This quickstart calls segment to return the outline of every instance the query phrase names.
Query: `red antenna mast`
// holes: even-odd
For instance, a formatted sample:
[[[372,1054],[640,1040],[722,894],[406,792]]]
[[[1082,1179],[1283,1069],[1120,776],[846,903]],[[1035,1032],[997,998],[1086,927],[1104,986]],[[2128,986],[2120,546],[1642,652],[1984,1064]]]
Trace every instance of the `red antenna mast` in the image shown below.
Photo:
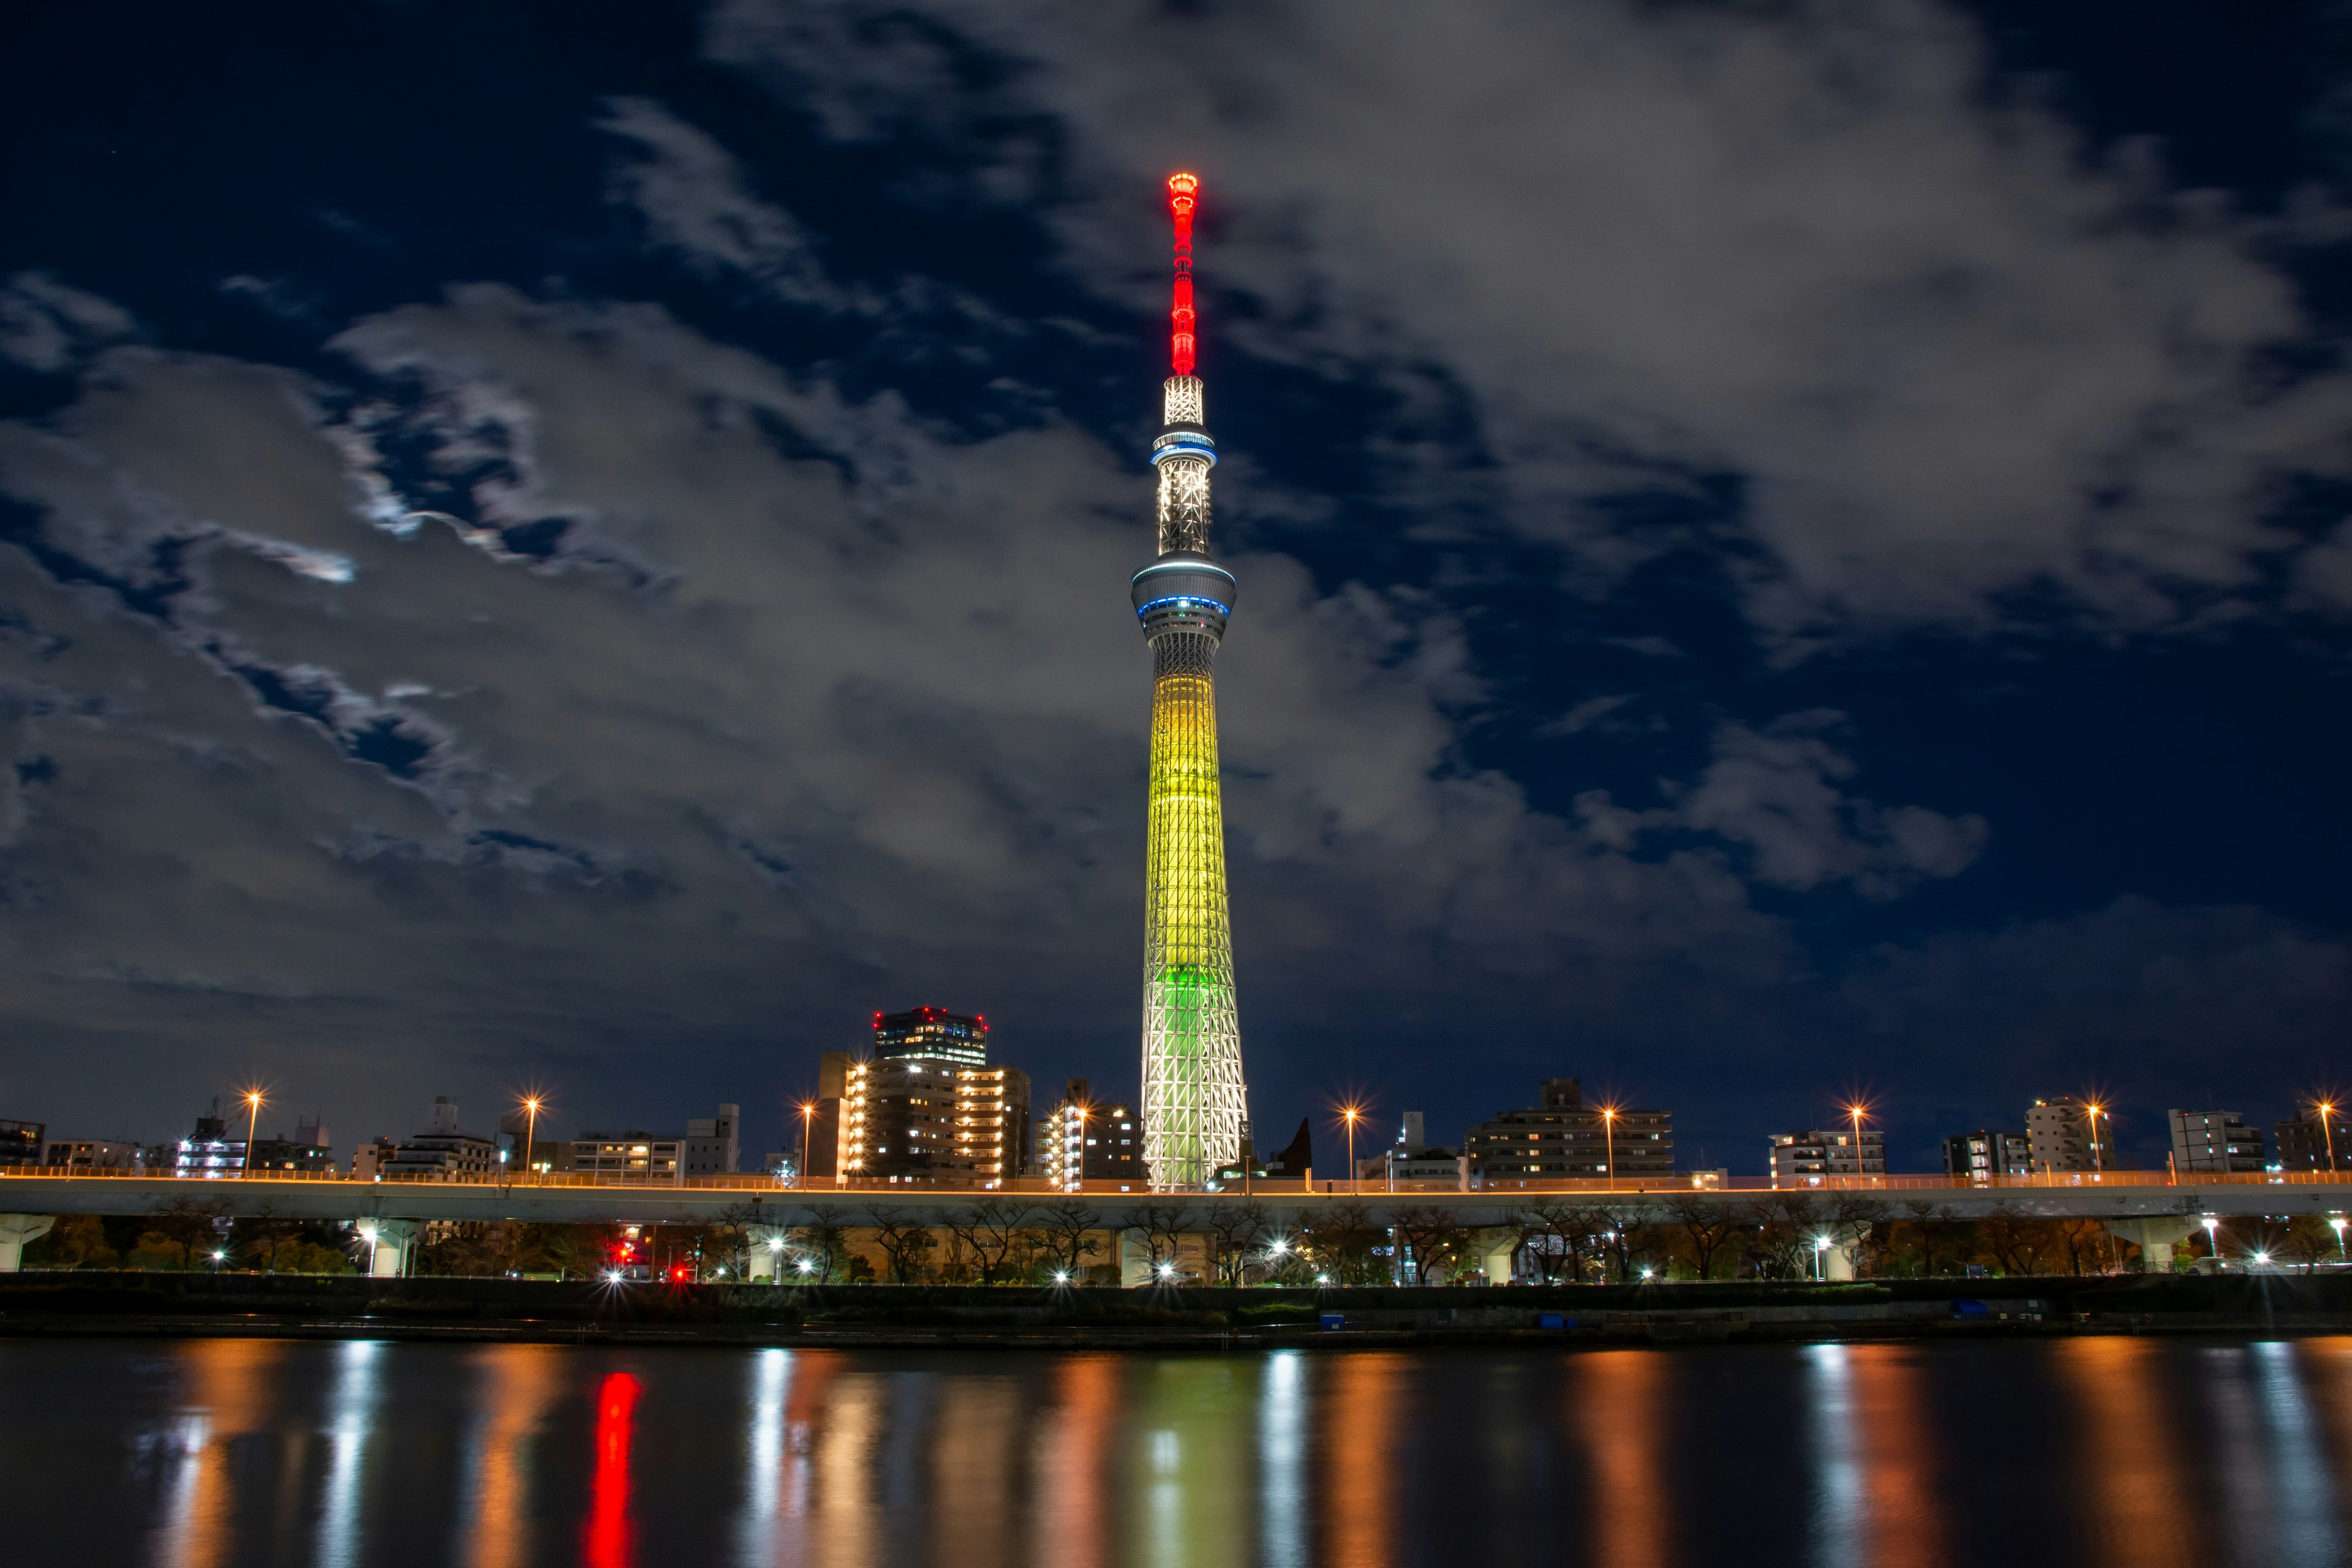
[[[1195,321],[1192,271],[1192,226],[1200,181],[1195,174],[1181,172],[1171,174],[1167,181],[1173,224],[1173,262],[1171,363],[1174,374],[1192,375],[1195,363]]]

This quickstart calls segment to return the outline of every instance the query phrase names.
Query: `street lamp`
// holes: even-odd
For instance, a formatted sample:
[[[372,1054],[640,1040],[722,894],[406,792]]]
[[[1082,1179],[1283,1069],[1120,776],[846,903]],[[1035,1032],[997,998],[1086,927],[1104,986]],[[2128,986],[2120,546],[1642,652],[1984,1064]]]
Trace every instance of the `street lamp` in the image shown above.
[[[803,1123],[803,1142],[802,1157],[795,1185],[803,1184],[809,1173],[811,1150],[811,1130],[817,1105],[814,1100],[802,1101],[798,1108]]]
[[[2090,1126],[2091,1139],[2091,1152],[2094,1163],[2095,1182],[2098,1180],[2103,1169],[2101,1148],[2098,1133],[2098,1121],[2105,1108],[2095,1102],[2087,1102],[2085,1108]]]
[[[1614,1172],[1613,1151],[1613,1122],[1619,1111],[1612,1106],[1603,1106],[1601,1110],[1604,1124],[1605,1155],[1605,1173],[1609,1189],[1613,1191]]]
[[[535,1126],[536,1117],[543,1102],[536,1095],[523,1097],[521,1106],[525,1110],[527,1118],[526,1149],[524,1165],[527,1173],[532,1171],[532,1162],[535,1150]]]
[[[246,1091],[243,1097],[248,1105],[249,1114],[248,1138],[243,1162],[243,1175],[249,1179],[253,1174],[255,1160],[255,1149],[257,1139],[257,1112],[265,1101],[262,1092],[257,1089]]]
[[[2219,1266],[2218,1242],[2216,1234],[2218,1224],[2218,1218],[2210,1215],[2204,1217],[2202,1223],[2208,1233],[2210,1256]]]
[[[2341,1215],[2335,1215],[2328,1220],[2328,1224],[2335,1233],[2339,1246],[2339,1262],[2346,1260],[2346,1239],[2347,1219]]]
[[[2332,1117],[2336,1108],[2329,1101],[2318,1101],[2314,1108],[2320,1113],[2326,1152],[2326,1168],[2332,1173],[2336,1167],[2332,1145]]]
[[[1860,1102],[1849,1103],[1846,1108],[1853,1131],[1856,1184],[1861,1186],[1866,1170],[1863,1151],[1862,1124],[1867,1107]]]
[[[1342,1115],[1346,1125],[1350,1178],[1350,1190],[1351,1195],[1358,1192],[1358,1175],[1356,1164],[1354,1141],[1356,1126],[1361,1116],[1360,1107],[1350,1105],[1342,1108]]]

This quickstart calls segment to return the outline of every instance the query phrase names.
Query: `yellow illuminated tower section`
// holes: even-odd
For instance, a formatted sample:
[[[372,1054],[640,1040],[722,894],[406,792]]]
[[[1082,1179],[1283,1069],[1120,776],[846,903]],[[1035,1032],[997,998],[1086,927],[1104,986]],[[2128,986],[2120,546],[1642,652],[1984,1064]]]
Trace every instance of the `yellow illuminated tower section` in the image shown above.
[[[1171,374],[1163,387],[1163,427],[1151,451],[1158,477],[1158,556],[1132,578],[1132,599],[1153,657],[1142,1036],[1142,1117],[1148,1180],[1161,1189],[1198,1189],[1239,1156],[1246,1108],[1239,1045],[1221,805],[1213,662],[1235,601],[1235,579],[1209,557],[1210,477],[1217,454],[1204,424],[1203,383],[1196,376],[1191,235],[1199,181],[1179,173],[1168,181],[1175,234]]]

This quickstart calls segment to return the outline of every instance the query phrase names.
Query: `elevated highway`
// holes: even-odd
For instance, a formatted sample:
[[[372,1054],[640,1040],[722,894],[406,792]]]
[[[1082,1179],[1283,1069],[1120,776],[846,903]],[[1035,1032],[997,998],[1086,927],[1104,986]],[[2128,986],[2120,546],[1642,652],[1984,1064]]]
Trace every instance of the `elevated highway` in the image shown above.
[[[822,1218],[857,1228],[880,1207],[913,1219],[992,1202],[1034,1212],[1075,1204],[1103,1231],[1205,1227],[1214,1211],[1254,1203],[1273,1232],[1302,1226],[1336,1205],[1360,1205],[1370,1224],[1385,1226],[1415,1211],[1445,1210],[1497,1250],[1529,1210],[1557,1206],[1602,1210],[1620,1224],[1668,1224],[1714,1210],[1764,1218],[1774,1211],[1822,1228],[1832,1278],[1843,1272],[1857,1228],[1874,1219],[1971,1219],[2000,1210],[2029,1218],[2094,1218],[2146,1249],[2171,1244],[2199,1227],[2206,1217],[2352,1215],[2352,1178],[2214,1176],[2174,1182],[2159,1172],[2009,1179],[1982,1185],[1933,1175],[1841,1179],[1818,1186],[1694,1185],[1690,1180],[1532,1182],[1465,1190],[1454,1184],[1348,1184],[1345,1181],[1256,1184],[1250,1192],[1163,1194],[1093,1182],[1074,1194],[1024,1182],[1002,1192],[816,1182],[798,1188],[764,1177],[711,1178],[659,1186],[551,1175],[537,1181],[377,1182],[276,1174],[211,1181],[35,1171],[0,1174],[0,1271],[17,1268],[22,1247],[66,1214],[139,1215],[200,1202],[228,1216],[353,1222],[374,1240],[378,1272],[399,1273],[405,1247],[425,1223],[446,1221],[647,1225],[727,1221],[779,1232]]]

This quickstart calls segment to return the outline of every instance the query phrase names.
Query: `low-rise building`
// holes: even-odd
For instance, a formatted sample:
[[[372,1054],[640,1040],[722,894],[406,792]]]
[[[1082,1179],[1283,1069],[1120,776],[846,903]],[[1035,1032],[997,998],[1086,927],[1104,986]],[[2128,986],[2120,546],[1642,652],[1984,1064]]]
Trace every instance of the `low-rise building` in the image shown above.
[[[1980,1130],[1947,1136],[1942,1143],[1946,1174],[1982,1184],[1999,1177],[2025,1176],[2032,1173],[2032,1142],[2025,1132],[1997,1130]]]
[[[1821,1185],[1833,1180],[1882,1177],[1886,1173],[1884,1131],[1865,1127],[1858,1131],[1851,1125],[1844,1127],[1795,1131],[1772,1135],[1768,1151],[1769,1172],[1774,1187]]]
[[[2352,1169],[2352,1123],[2339,1108],[2306,1106],[2297,1116],[2277,1121],[2273,1130],[2274,1152],[2281,1169],[2289,1172]]]
[[[124,1172],[146,1170],[146,1148],[129,1140],[68,1140],[50,1139],[46,1142],[41,1163],[47,1168],[72,1171],[120,1170]]]
[[[571,1173],[608,1180],[661,1185],[678,1185],[684,1156],[684,1136],[655,1133],[642,1130],[603,1131],[583,1131],[569,1143],[566,1167]]]
[[[1464,1149],[1473,1173],[1490,1182],[1498,1178],[1628,1178],[1670,1174],[1675,1165],[1671,1112],[1660,1110],[1628,1110],[1585,1106],[1577,1078],[1542,1079],[1538,1108],[1507,1111],[1468,1129]]]
[[[45,1152],[46,1126],[44,1122],[0,1119],[0,1167],[23,1166],[37,1166],[42,1163]]]
[[[257,1140],[247,1163],[252,1171],[320,1174],[335,1173],[338,1164],[331,1149],[330,1131],[314,1119],[299,1122],[293,1138],[280,1137]]]
[[[245,1162],[245,1141],[228,1138],[226,1120],[220,1115],[216,1098],[210,1113],[195,1119],[191,1135],[179,1141],[175,1152],[173,1174],[183,1179],[219,1179],[241,1174]]]
[[[688,1178],[734,1173],[739,1168],[740,1109],[738,1104],[721,1103],[715,1117],[689,1119],[681,1149],[681,1173]]]
[[[398,1156],[399,1144],[390,1138],[380,1135],[370,1142],[362,1145],[355,1152],[350,1172],[351,1178],[357,1181],[380,1181],[390,1163]]]
[[[447,1096],[436,1097],[429,1128],[400,1142],[391,1160],[383,1163],[378,1173],[384,1180],[431,1181],[472,1180],[488,1176],[498,1170],[498,1144],[494,1137],[463,1131],[458,1125],[458,1107]]]
[[[2265,1166],[2263,1139],[2260,1129],[2246,1126],[2239,1113],[2226,1110],[2195,1111],[2174,1110],[2168,1112],[2172,1142],[2172,1157],[2177,1173],[2262,1173]]]

